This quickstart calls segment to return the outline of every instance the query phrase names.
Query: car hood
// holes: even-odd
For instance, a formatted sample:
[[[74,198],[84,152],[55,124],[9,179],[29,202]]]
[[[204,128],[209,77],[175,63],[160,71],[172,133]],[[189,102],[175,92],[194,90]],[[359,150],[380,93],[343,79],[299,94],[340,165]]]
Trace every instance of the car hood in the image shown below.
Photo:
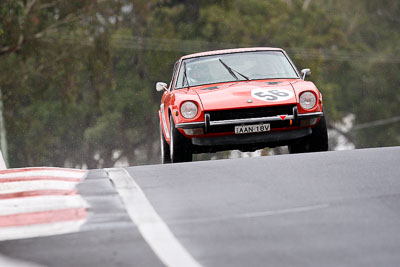
[[[267,81],[243,81],[197,87],[190,89],[197,93],[201,101],[204,110],[217,110],[224,109],[245,108],[274,105],[297,104],[296,95],[290,81],[286,80],[269,80]]]

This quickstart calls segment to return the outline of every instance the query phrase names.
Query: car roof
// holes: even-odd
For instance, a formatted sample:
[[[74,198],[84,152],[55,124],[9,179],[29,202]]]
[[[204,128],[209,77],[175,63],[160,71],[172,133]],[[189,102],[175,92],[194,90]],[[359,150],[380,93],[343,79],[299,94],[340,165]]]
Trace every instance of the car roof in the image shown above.
[[[262,47],[253,47],[251,48],[243,48],[227,49],[210,51],[197,53],[186,55],[181,57],[180,59],[185,59],[199,57],[213,55],[223,54],[236,53],[243,52],[262,51],[282,51],[284,50],[280,48]]]

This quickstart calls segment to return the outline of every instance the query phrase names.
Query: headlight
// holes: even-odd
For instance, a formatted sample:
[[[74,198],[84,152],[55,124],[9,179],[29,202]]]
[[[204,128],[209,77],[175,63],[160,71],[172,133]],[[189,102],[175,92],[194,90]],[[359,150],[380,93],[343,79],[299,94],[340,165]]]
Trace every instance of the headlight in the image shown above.
[[[198,110],[197,105],[193,102],[189,101],[185,101],[181,106],[181,113],[183,117],[187,119],[191,119],[195,117],[197,114]]]
[[[300,104],[303,109],[310,109],[314,107],[316,103],[316,99],[315,95],[311,92],[305,92],[300,95]]]

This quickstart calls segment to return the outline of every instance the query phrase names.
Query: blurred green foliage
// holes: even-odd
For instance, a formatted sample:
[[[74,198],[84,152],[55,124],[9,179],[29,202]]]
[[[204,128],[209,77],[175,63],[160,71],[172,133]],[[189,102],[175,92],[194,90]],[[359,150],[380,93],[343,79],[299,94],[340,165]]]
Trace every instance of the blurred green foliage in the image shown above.
[[[3,0],[0,4],[0,85],[3,98],[11,167],[45,165],[64,166],[111,167],[119,160],[131,165],[159,163],[158,108],[161,95],[154,90],[155,81],[170,81],[173,64],[181,56],[188,53],[234,47],[261,46],[282,47],[287,51],[299,68],[311,67],[312,79],[322,91],[330,128],[340,130],[337,123],[351,113],[355,116],[354,129],[342,133],[358,147],[400,145],[400,125],[399,120],[377,126],[368,126],[368,122],[397,118],[400,96],[398,89],[400,82],[400,5],[399,1],[291,0],[251,0],[247,1],[229,0],[220,1],[206,0],[195,1],[181,0],[123,0],[107,1],[85,0]]]

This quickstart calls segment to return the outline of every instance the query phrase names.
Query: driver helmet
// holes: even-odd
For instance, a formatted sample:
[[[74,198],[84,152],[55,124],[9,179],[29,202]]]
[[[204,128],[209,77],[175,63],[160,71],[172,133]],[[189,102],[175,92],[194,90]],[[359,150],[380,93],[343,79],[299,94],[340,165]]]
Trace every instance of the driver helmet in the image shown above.
[[[210,73],[207,64],[202,63],[204,64],[193,64],[192,66],[188,67],[188,77],[192,83],[198,83],[196,84],[205,83],[210,80]]]

